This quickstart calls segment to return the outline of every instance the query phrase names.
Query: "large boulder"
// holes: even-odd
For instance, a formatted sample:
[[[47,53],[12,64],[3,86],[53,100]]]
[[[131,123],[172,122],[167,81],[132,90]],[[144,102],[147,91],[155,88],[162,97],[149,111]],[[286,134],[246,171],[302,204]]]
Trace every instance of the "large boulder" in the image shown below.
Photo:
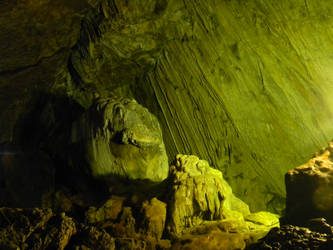
[[[219,220],[227,218],[238,218],[242,219],[250,213],[248,205],[233,195],[232,190],[228,183],[224,180],[221,172],[210,167],[207,161],[201,160],[197,157],[192,155],[177,155],[175,163],[170,169],[170,180],[172,187],[168,199],[169,218],[168,225],[168,231],[177,235],[181,234],[185,230],[191,227],[199,225],[204,221]]]
[[[286,212],[285,223],[303,225],[308,219],[322,217],[326,218],[329,223],[333,224],[333,142],[330,142],[328,146],[319,152],[310,160],[307,163],[289,171],[285,177],[287,196]]]
[[[74,167],[81,168],[82,164],[86,166],[86,172],[94,178],[99,180],[110,181],[120,177],[131,179],[147,179],[158,182],[164,180],[168,174],[168,161],[162,137],[162,133],[157,119],[145,108],[138,104],[135,100],[111,98],[100,98],[95,103],[79,120],[73,123],[72,132],[72,143],[76,153],[80,152],[84,159],[74,159],[73,162]]]

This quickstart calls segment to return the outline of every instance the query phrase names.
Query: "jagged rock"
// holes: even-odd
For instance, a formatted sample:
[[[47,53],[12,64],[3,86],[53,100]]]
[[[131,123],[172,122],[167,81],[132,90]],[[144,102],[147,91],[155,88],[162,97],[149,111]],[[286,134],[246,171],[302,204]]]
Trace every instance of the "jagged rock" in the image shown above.
[[[80,226],[83,228],[80,228],[79,233],[76,235],[71,243],[71,248],[69,249],[82,250],[94,249],[105,250],[111,250],[116,249],[115,240],[115,239],[108,234],[105,230],[97,228],[98,227],[88,226],[90,227],[84,226]]]
[[[135,238],[138,236],[136,232],[136,221],[133,215],[131,207],[124,207],[121,214],[118,222],[117,223],[113,222],[107,222],[102,224],[102,227],[106,229],[112,235],[115,237],[122,238],[126,237],[129,238]]]
[[[325,234],[309,230],[308,228],[295,226],[291,225],[284,225],[279,228],[274,228],[262,239],[257,243],[252,245],[248,248],[249,250],[272,249],[276,250],[295,249],[306,249],[310,250],[314,249],[327,250],[332,249],[332,242],[333,234]]]
[[[28,247],[26,242],[32,234],[37,230],[45,227],[48,222],[54,215],[50,209],[41,209],[37,208],[33,209],[24,209],[0,208],[0,249],[27,249]]]
[[[120,177],[135,179],[149,179],[153,181],[162,181],[167,177],[168,171],[168,163],[159,123],[156,118],[134,100],[108,98],[110,99],[99,99],[88,112],[83,115],[80,120],[73,124],[72,135],[72,141],[77,152],[83,152],[85,162],[79,159],[73,163],[78,168],[85,163],[88,174],[99,180],[110,181]]]
[[[325,233],[329,235],[333,235],[333,227],[328,224],[325,218],[314,218],[316,219],[311,219],[307,222],[306,226],[311,230],[317,232],[325,234],[323,233]]]
[[[226,218],[235,217],[242,218],[250,213],[248,206],[243,202],[234,196],[231,188],[223,178],[221,172],[215,169],[211,168],[207,162],[192,155],[177,155],[175,164],[170,169],[170,180],[172,187],[168,200],[168,206],[170,218],[168,222],[168,229],[170,233],[180,234],[184,229],[198,225],[205,220],[218,220]]]
[[[102,206],[98,208],[94,207],[90,207],[86,213],[85,215],[88,223],[91,224],[99,223],[104,222],[110,220],[116,220],[121,212],[123,208],[123,203],[125,199],[124,197],[112,196],[110,199],[105,202]]]
[[[56,221],[55,224],[51,223],[47,226],[45,238],[41,247],[44,248],[48,247],[52,249],[55,249],[62,250],[66,247],[70,240],[73,235],[77,233],[76,225],[74,221],[71,217],[66,216],[65,213],[61,213],[60,216],[55,217]]]
[[[75,209],[78,207],[86,207],[85,200],[80,197],[73,195],[68,189],[60,188],[57,191],[51,192],[46,193],[42,198],[42,206],[45,208],[51,208],[54,212],[59,213],[64,212],[67,214],[75,214]]]
[[[307,163],[289,171],[285,177],[285,181],[287,193],[286,214],[285,218],[283,219],[284,223],[303,225],[308,219],[322,217],[326,218],[329,224],[333,223],[333,142],[331,142],[328,147],[324,148],[319,152]]]
[[[164,0],[134,1],[116,1],[100,0],[99,5],[90,15],[86,15],[83,24],[83,33],[78,42],[78,46],[73,51],[70,62],[72,66],[71,69],[74,77],[79,76],[79,82],[88,88],[99,93],[107,92],[111,90],[121,94],[128,93],[131,88],[136,88],[136,78],[141,76],[155,66],[163,46],[167,41],[164,36],[167,27],[170,23],[170,16],[174,16],[174,12],[166,7],[170,4]]]
[[[142,234],[153,237],[157,239],[161,239],[164,229],[166,218],[167,205],[163,202],[158,200],[157,198],[154,198],[149,201],[145,201],[142,205],[141,212],[143,214],[143,218],[140,226],[140,230],[139,233]]]

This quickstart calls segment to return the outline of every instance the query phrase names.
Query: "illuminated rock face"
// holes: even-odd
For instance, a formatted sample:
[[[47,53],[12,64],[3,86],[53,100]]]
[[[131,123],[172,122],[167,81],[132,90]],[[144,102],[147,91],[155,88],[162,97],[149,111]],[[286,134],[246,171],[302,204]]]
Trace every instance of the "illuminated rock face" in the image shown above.
[[[216,168],[221,170],[237,195],[243,199],[255,210],[267,208],[273,211],[280,211],[284,204],[285,193],[283,179],[286,172],[310,158],[312,153],[326,144],[333,134],[332,96],[329,90],[333,89],[333,77],[331,68],[333,55],[332,43],[328,42],[333,33],[331,26],[332,16],[328,14],[332,9],[332,5],[327,1],[307,1],[308,5],[301,1],[223,1],[202,1],[184,0],[184,7],[178,6],[178,23],[173,26],[180,35],[168,42],[155,70],[149,73],[143,82],[146,89],[150,88],[156,96],[158,107],[154,108],[156,102],[147,98],[144,102],[157,116],[161,122],[167,150],[172,156],[177,153],[194,154],[207,161]]]
[[[331,66],[333,62],[332,35],[332,5],[329,0],[315,1],[257,0],[249,1],[147,0],[111,1],[107,0],[71,1],[58,0],[38,2],[31,0],[19,1],[6,1],[0,5],[0,134],[0,143],[17,144],[16,134],[23,130],[22,119],[26,118],[32,109],[40,109],[37,101],[42,93],[66,98],[88,110],[97,96],[108,96],[112,94],[134,98],[157,117],[161,125],[166,149],[171,160],[177,153],[197,155],[222,172],[237,195],[245,200],[253,210],[281,211],[284,205],[285,191],[283,181],[284,173],[308,159],[311,153],[326,143],[332,135],[332,99],[330,90],[333,86]],[[42,144],[32,150],[44,150]]]
[[[78,121],[73,124],[72,131],[72,138],[73,148],[79,148],[78,152],[84,153],[79,157],[74,157],[79,160],[74,162],[73,167],[78,169],[82,168],[82,163],[87,166],[86,171],[96,179],[110,181],[116,178],[122,177],[132,179],[148,179],[154,181],[162,181],[168,176],[168,161],[159,124],[156,118],[146,109],[133,100],[127,99],[111,99],[99,99]]]
[[[333,224],[333,143],[331,142],[327,148],[325,148],[318,153],[307,163],[289,171],[286,175],[287,206],[286,209],[286,223],[297,224],[303,225],[309,219],[323,217],[327,220],[329,224]]]
[[[185,230],[201,224],[205,221],[221,220],[227,218],[237,218],[241,219],[250,214],[248,205],[236,197],[235,197],[229,184],[223,179],[222,174],[219,170],[214,169],[209,166],[207,161],[201,160],[197,157],[192,155],[177,155],[175,163],[170,169],[170,178],[172,186],[169,196],[169,209],[170,219],[168,229],[171,233],[180,234]]]

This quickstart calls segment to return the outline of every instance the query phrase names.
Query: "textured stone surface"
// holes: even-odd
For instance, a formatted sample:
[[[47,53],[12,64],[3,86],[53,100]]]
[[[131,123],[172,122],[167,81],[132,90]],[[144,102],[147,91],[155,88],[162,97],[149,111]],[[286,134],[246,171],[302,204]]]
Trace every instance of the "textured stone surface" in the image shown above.
[[[14,129],[18,124],[24,115],[28,113],[38,97],[38,93],[45,91],[49,91],[54,84],[58,74],[65,71],[71,48],[75,45],[80,35],[81,21],[83,15],[90,6],[86,1],[76,0],[69,2],[61,0],[55,1],[48,0],[44,1],[25,0],[23,1],[1,1],[0,6],[0,52],[1,56],[0,65],[0,103],[1,111],[0,127],[1,131],[0,138],[0,143],[13,140]]]
[[[172,157],[178,153],[197,155],[222,171],[236,194],[250,204],[251,208],[258,211],[267,208],[271,211],[282,211],[285,195],[282,178],[287,170],[304,162],[315,149],[324,145],[332,135],[332,100],[330,91],[333,77],[331,72],[332,56],[332,6],[329,0],[318,1],[312,0],[252,1],[145,0],[115,1],[106,0],[72,1],[57,0],[36,2],[32,0],[8,1],[0,2],[0,143],[13,143],[21,147],[22,141],[17,141],[16,134],[22,132],[29,133],[33,139],[41,126],[37,122],[34,130],[25,130],[22,122],[33,110],[42,108],[37,101],[45,93],[67,98],[88,109],[95,97],[113,94],[133,97],[150,109],[160,119],[168,154]],[[36,151],[45,150],[44,143],[36,143]],[[54,157],[52,150],[46,149],[47,153]],[[60,131],[50,126],[50,132]],[[55,138],[47,134],[43,134],[44,138]]]
[[[285,177],[287,194],[286,215],[286,223],[294,223],[304,225],[305,221],[312,218],[325,217],[331,225],[333,222],[333,155],[333,142],[330,142],[328,147],[324,148],[305,164],[290,170]]]
[[[202,249],[212,250],[216,249],[223,250],[227,250],[234,249],[241,250],[245,249],[246,245],[245,241],[248,237],[242,234],[229,234],[224,232],[218,231],[214,231],[209,233],[201,235],[193,236],[185,236],[178,242],[177,242],[170,248],[175,250],[182,249],[182,250],[189,249]]]
[[[316,149],[324,146],[333,134],[332,121],[332,97],[330,91],[333,87],[333,77],[331,69],[333,54],[331,39],[332,33],[332,6],[330,1],[299,0],[265,1],[256,0],[248,1],[206,1],[184,0],[177,3],[169,2],[175,14],[166,33],[169,39],[154,71],[150,72],[142,84],[146,97],[137,100],[146,104],[161,121],[166,147],[171,156],[180,153],[197,155],[222,171],[236,194],[247,202],[253,210],[282,211],[285,194],[283,179],[285,172],[307,160]],[[156,100],[147,97],[156,95]]]
[[[103,229],[102,227],[89,225],[79,222],[68,216],[64,213],[56,214],[49,209],[22,209],[0,208],[0,249],[56,249],[60,250],[65,249],[80,249],[84,250],[91,249],[101,249],[105,250],[116,249],[169,249],[171,245],[169,240],[159,240],[147,237],[146,235],[140,235],[135,233],[135,220],[132,216],[131,208],[125,206],[120,223],[123,227],[122,232],[118,226],[117,231],[110,231],[110,228]]]
[[[168,225],[168,231],[177,234],[181,234],[184,229],[199,225],[205,220],[218,220],[231,217],[242,218],[250,213],[248,206],[243,202],[234,196],[231,188],[223,178],[220,171],[210,167],[207,161],[201,160],[197,157],[192,155],[177,155],[175,163],[170,169],[170,173],[169,177],[171,183],[170,192],[168,200],[169,220]]]
[[[141,212],[143,214],[143,218],[140,226],[141,230],[138,232],[141,233],[141,234],[156,238],[158,241],[162,237],[164,230],[166,218],[167,208],[167,204],[163,202],[158,200],[157,198],[154,198],[149,201],[145,201],[142,205]]]
[[[102,206],[98,208],[94,207],[90,207],[86,213],[85,215],[88,223],[93,224],[107,221],[108,220],[116,220],[121,212],[123,208],[123,203],[125,199],[124,197],[112,196],[110,199],[105,202]]]
[[[246,216],[245,219],[246,221],[251,222],[258,225],[263,225],[269,227],[279,227],[279,215],[264,211],[259,211],[261,212],[252,213]]]
[[[132,179],[148,179],[154,181],[162,181],[167,177],[168,171],[168,161],[159,124],[156,118],[146,109],[133,100],[127,99],[111,99],[99,99],[88,112],[83,115],[80,120],[73,124],[72,131],[72,138],[73,148],[80,148],[76,152],[83,152],[85,159],[80,159],[72,165],[78,169],[82,167],[82,163],[87,165],[87,172],[95,178],[112,182],[115,177],[122,177]]]
[[[245,249],[245,247],[250,246],[255,243],[266,235],[273,226],[278,226],[278,219],[276,218],[265,221],[266,226],[262,222],[256,215],[251,222],[235,218],[229,219],[225,219],[218,221],[206,221],[200,225],[189,229],[181,236],[178,238],[172,246],[172,249],[237,249]],[[263,215],[265,212],[259,212]]]
[[[247,249],[251,250],[270,249],[278,250],[291,249],[314,249],[327,250],[332,249],[333,243],[333,234],[320,233],[316,231],[312,231],[307,228],[294,226],[290,225],[285,225],[280,228],[273,228],[260,242],[249,247]]]
[[[70,245],[70,249],[81,250],[95,249],[106,250],[112,250],[116,249],[115,239],[113,238],[107,233],[105,231],[95,227],[90,227],[82,226],[82,227],[71,244]]]
[[[77,233],[76,225],[73,219],[73,218],[66,216],[65,213],[61,213],[60,216],[59,216],[55,218],[55,222],[51,223],[46,227],[44,239],[41,243],[42,244],[35,245],[31,248],[51,248],[61,250],[65,249],[65,248],[68,244],[72,236]]]
[[[90,96],[98,95],[102,95],[111,91],[118,94],[127,96],[135,93],[137,81],[141,77],[155,66],[161,50],[163,46],[166,42],[165,31],[171,16],[173,15],[172,10],[166,7],[172,2],[163,0],[150,0],[140,1],[136,0],[126,1],[116,1],[102,0],[97,8],[84,18],[82,27],[83,31],[77,47],[73,49],[70,60],[70,70],[73,81],[85,90],[81,95],[79,90],[71,94],[76,100],[84,105],[89,104]]]

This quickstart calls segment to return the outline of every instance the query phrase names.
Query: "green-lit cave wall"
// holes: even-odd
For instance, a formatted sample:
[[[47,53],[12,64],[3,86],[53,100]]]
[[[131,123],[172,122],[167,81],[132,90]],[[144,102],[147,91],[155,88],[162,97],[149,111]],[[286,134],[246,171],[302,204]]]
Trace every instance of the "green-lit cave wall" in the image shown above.
[[[284,175],[286,171],[306,161],[316,149],[324,146],[332,136],[332,107],[333,101],[331,91],[333,86],[332,69],[332,8],[329,2],[321,1],[185,1],[183,12],[187,19],[177,26],[177,30],[185,34],[183,40],[173,40],[168,43],[157,67],[146,77],[145,84],[152,88],[158,103],[157,114],[163,125],[166,143],[170,153],[183,152],[195,154],[210,161],[215,167],[222,170],[233,188],[234,192],[251,204],[252,209],[262,209],[267,205],[269,210],[279,207],[285,194],[284,187]],[[148,106],[155,105],[149,102]]]
[[[253,211],[265,209],[281,212],[284,205],[284,175],[286,171],[304,162],[319,148],[327,144],[333,133],[333,68],[333,8],[330,0],[247,0],[190,0],[70,1],[39,1],[25,0],[0,3],[0,143],[20,145],[22,139],[16,141],[16,135],[24,131],[24,121],[36,106],[52,125],[52,120],[45,114],[47,107],[38,107],[38,101],[42,93],[57,98],[64,98],[77,103],[84,109],[89,107],[94,97],[109,95],[120,95],[132,97],[145,106],[158,118],[162,127],[164,140],[170,160],[178,153],[197,155],[222,171],[236,194],[249,204]],[[65,104],[54,106],[66,110]],[[55,119],[55,125],[63,122]]]

